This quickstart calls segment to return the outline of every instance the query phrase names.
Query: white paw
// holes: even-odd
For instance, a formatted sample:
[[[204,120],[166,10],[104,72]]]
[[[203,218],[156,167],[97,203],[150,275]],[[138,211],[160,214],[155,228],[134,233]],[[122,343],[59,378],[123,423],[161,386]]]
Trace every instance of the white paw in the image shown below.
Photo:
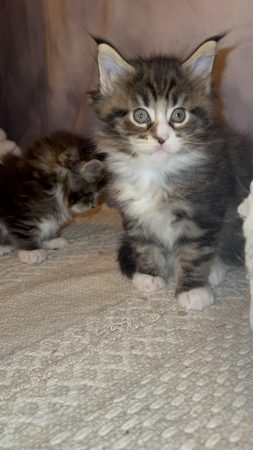
[[[207,287],[203,287],[199,288],[196,288],[189,291],[183,292],[178,295],[178,302],[180,306],[188,310],[201,310],[213,304],[214,302],[214,297],[211,288]]]
[[[164,279],[158,276],[153,276],[146,274],[136,272],[134,276],[132,281],[135,288],[140,291],[151,292],[152,292],[164,289],[166,285]]]
[[[48,249],[56,250],[59,249],[63,248],[68,245],[68,241],[65,239],[61,237],[53,239],[50,240],[47,240],[42,243],[43,248]]]
[[[23,262],[31,265],[34,264],[39,264],[43,262],[47,257],[47,253],[46,251],[42,249],[37,249],[39,250],[20,250],[18,251],[18,255],[19,259]]]
[[[212,265],[211,268],[211,270],[208,278],[208,282],[209,282],[211,286],[216,286],[223,282],[225,278],[228,267],[223,263],[219,260],[215,260]]]
[[[2,255],[6,255],[14,251],[14,247],[13,247],[10,245],[6,245],[4,246],[0,246],[0,253],[1,257]]]

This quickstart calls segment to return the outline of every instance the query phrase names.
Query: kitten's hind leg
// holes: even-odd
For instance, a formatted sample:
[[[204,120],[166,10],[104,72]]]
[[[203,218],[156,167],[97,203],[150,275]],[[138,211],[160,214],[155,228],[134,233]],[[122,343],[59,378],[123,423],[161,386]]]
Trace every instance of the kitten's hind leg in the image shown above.
[[[201,310],[209,306],[214,303],[214,296],[212,290],[208,284],[208,278],[213,259],[214,259],[214,250],[204,243],[204,246],[200,237],[199,241],[195,239],[191,241],[182,240],[177,249],[176,270],[176,293],[179,305],[188,310]],[[213,281],[217,282],[220,275],[220,273],[218,278],[217,272],[215,278],[213,275]]]
[[[208,281],[210,285],[214,287],[217,286],[223,282],[226,276],[227,270],[228,270],[228,266],[223,263],[220,259],[221,258],[215,258],[211,266],[209,275],[208,277]]]
[[[132,279],[133,284],[136,289],[147,292],[152,292],[166,288],[165,287],[169,272],[169,265],[168,260],[159,247],[150,243],[142,243],[132,239],[125,237],[120,248],[118,258],[121,270],[127,277]]]
[[[65,239],[61,237],[60,237],[49,240],[46,240],[42,242],[42,246],[44,249],[48,249],[55,250],[63,248],[67,246],[68,245],[68,241]]]
[[[39,264],[46,260],[47,256],[47,252],[43,249],[37,249],[35,250],[19,250],[18,252],[18,256],[21,261],[27,264],[31,265],[35,264]]]

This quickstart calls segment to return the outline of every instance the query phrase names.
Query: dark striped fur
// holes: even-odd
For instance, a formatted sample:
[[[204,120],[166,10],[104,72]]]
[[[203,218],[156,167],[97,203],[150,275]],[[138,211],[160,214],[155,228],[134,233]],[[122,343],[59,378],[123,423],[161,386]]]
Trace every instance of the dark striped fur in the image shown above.
[[[107,153],[107,169],[111,176],[110,189],[123,218],[125,233],[119,253],[119,262],[122,272],[131,278],[138,272],[168,279],[173,265],[175,269],[177,295],[208,285],[208,279],[213,262],[217,257],[228,264],[243,262],[243,240],[237,207],[248,192],[253,173],[252,144],[248,139],[233,131],[220,121],[216,108],[211,80],[211,69],[214,53],[210,58],[210,66],[202,72],[194,72],[199,60],[199,49],[184,64],[177,58],[163,56],[126,60],[106,46],[99,48],[100,88],[93,94],[94,106],[98,120],[96,139],[99,151]],[[168,126],[168,155],[159,160],[154,150],[161,128],[159,124],[159,110],[164,110]],[[155,111],[150,122],[141,126],[133,120],[133,111],[139,107],[144,108],[151,114]],[[174,123],[167,114],[179,105],[187,112],[187,119],[181,127]],[[107,81],[108,63],[110,58],[114,60]],[[202,47],[209,57],[212,44]],[[162,119],[163,129],[166,122]],[[119,70],[114,70],[118,64]]]
[[[98,160],[95,150],[95,145],[90,139],[65,131],[58,131],[35,141],[23,152],[22,157],[17,157],[10,154],[4,157],[0,165],[0,254],[2,246],[8,245],[19,250],[35,250],[41,248],[44,240],[55,238],[60,233],[60,228],[71,216],[72,211],[80,210],[84,211],[95,206],[98,194],[104,185],[103,162]]]

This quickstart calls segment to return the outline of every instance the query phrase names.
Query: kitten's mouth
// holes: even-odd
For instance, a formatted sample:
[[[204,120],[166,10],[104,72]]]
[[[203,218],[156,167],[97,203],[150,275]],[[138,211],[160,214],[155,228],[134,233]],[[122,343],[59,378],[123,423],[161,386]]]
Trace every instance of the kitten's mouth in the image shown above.
[[[152,150],[152,154],[160,155],[164,155],[169,153],[169,150],[167,146],[161,145],[159,144],[155,146],[153,152]]]

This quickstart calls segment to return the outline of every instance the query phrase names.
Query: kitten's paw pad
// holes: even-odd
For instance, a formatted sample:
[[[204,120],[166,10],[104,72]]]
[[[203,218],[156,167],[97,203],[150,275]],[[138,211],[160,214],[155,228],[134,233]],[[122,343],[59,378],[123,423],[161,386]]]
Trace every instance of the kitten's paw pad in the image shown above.
[[[220,284],[224,281],[228,267],[220,261],[216,262],[215,261],[211,267],[211,270],[209,275],[208,280],[211,286],[215,286],[214,287]]]
[[[212,291],[211,288],[205,287],[201,287],[203,288],[196,288],[189,291],[183,292],[178,295],[178,302],[181,307],[187,310],[201,310],[213,304],[214,302],[214,296]]]
[[[68,241],[65,239],[61,237],[60,237],[58,238],[57,238],[49,240],[43,242],[43,248],[48,249],[55,250],[63,248],[67,246],[68,245]]]
[[[133,281],[133,285],[137,290],[147,292],[153,292],[164,289],[166,285],[164,279],[158,276],[152,276],[147,274],[137,273],[136,273],[133,278],[132,283]]]
[[[32,250],[26,251],[28,250],[22,250],[18,251],[18,256],[21,261],[30,265],[35,264],[39,264],[43,262],[47,257],[47,253],[46,251],[42,249],[37,249],[39,250]]]
[[[11,246],[9,245],[5,245],[7,246],[0,246],[0,254],[1,256],[9,254],[14,251],[14,248]]]

